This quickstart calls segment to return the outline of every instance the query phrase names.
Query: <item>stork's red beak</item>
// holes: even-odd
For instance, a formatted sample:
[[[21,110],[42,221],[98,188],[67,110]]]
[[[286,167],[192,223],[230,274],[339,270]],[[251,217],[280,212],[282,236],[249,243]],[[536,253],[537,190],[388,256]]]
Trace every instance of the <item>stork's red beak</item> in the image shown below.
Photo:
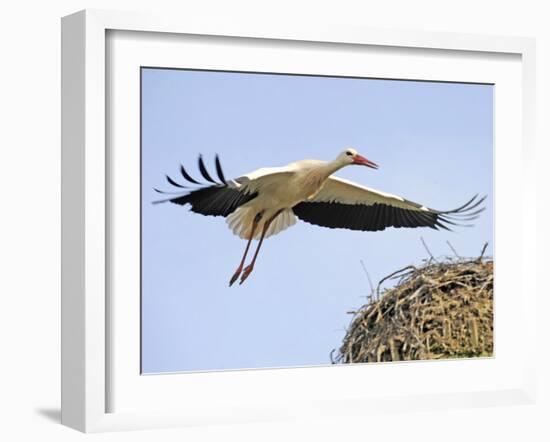
[[[358,154],[356,154],[353,158],[353,164],[362,165],[375,169],[378,169],[379,166],[375,163],[362,156]]]

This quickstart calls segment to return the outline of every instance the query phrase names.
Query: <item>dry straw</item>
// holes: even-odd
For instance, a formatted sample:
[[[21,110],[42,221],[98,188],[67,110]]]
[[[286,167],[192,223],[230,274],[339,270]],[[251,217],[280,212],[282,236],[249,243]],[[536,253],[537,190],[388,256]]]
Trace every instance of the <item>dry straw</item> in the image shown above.
[[[426,248],[431,258],[420,267],[410,266],[395,272],[382,279],[371,295],[369,303],[352,313],[354,317],[333,363],[372,362],[491,356],[493,352],[493,259],[483,257],[486,245],[477,259],[465,259],[458,256],[437,261]],[[393,288],[381,290],[383,282],[396,279],[397,283]]]

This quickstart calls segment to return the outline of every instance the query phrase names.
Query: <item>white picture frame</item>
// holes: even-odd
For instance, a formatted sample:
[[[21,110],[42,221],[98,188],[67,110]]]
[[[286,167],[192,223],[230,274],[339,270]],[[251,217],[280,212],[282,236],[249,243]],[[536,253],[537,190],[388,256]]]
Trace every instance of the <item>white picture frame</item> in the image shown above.
[[[393,412],[407,410],[532,403],[535,395],[534,343],[535,323],[536,289],[532,262],[536,244],[535,231],[524,221],[514,244],[521,261],[521,278],[515,281],[520,294],[516,303],[524,346],[521,360],[499,384],[452,392],[440,390],[437,383],[423,394],[413,391],[379,392],[374,396],[362,391],[350,396],[334,390],[327,396],[267,396],[263,402],[255,402],[254,390],[271,378],[275,386],[308,381],[311,376],[308,368],[238,372],[222,377],[207,372],[192,380],[198,384],[215,381],[219,387],[218,402],[209,403],[196,391],[187,396],[188,407],[175,403],[170,406],[138,407],[134,410],[113,408],[109,398],[115,386],[112,381],[114,358],[109,337],[116,319],[109,296],[108,245],[114,231],[107,228],[114,199],[110,195],[107,121],[108,115],[108,47],[106,39],[109,32],[152,32],[167,35],[215,36],[228,39],[241,38],[295,44],[337,44],[338,48],[353,47],[401,48],[405,51],[419,49],[472,54],[481,59],[492,54],[506,54],[519,59],[521,79],[518,83],[520,113],[511,113],[509,118],[515,119],[522,165],[522,184],[514,190],[521,201],[521,220],[535,219],[534,165],[535,41],[527,38],[351,28],[343,26],[318,27],[310,25],[299,27],[242,22],[222,23],[198,20],[194,17],[166,17],[143,14],[94,10],[87,10],[62,18],[62,400],[62,423],[84,432],[241,422],[317,416],[367,414],[373,410]],[[182,376],[148,379],[142,393],[147,401],[152,391],[190,387],[172,384],[182,382]],[[494,361],[486,361],[484,367],[451,362],[437,369],[451,376],[459,370],[464,372],[501,370]],[[341,373],[316,368],[316,379],[327,384],[343,382]],[[398,374],[403,371],[403,364],[374,364],[378,373],[391,371]],[[249,389],[252,393],[239,398],[226,385],[236,381],[241,391]],[[428,362],[404,370],[427,371],[435,370]],[[365,368],[361,366],[352,366],[344,376],[352,378]],[[513,164],[504,160],[499,165],[504,173]],[[125,391],[142,388],[136,384],[128,384]],[[122,358],[132,359],[132,354],[120,353]],[[505,235],[507,226],[503,222],[500,232]],[[140,400],[130,396],[127,402]]]

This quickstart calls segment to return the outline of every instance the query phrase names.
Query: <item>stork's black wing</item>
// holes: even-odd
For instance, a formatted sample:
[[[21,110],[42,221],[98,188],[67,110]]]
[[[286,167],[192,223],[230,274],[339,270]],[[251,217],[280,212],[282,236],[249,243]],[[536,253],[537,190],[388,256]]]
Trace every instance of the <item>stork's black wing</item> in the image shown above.
[[[293,207],[293,211],[298,218],[306,222],[324,227],[366,231],[376,231],[383,230],[388,227],[429,227],[435,229],[440,229],[450,230],[450,226],[456,225],[467,226],[463,222],[475,219],[484,209],[481,205],[486,197],[479,198],[475,196],[462,206],[453,210],[445,211],[440,211],[428,208],[400,197],[370,189],[336,177],[330,177],[324,187],[313,200],[300,203]]]
[[[220,182],[215,181],[208,172],[201,157],[199,157],[199,170],[202,176],[213,185],[203,185],[203,187],[194,188],[190,188],[186,185],[180,184],[167,175],[166,179],[171,185],[180,189],[190,189],[185,193],[177,192],[175,197],[154,201],[155,204],[169,202],[180,205],[184,205],[189,204],[193,212],[209,216],[221,216],[225,217],[229,215],[242,205],[256,197],[257,193],[246,192],[241,189],[238,182],[233,181],[227,182],[224,176],[218,156],[216,155],[215,163],[217,175]],[[201,183],[190,176],[183,166],[180,166],[181,175],[189,182],[196,185],[201,185]],[[159,193],[166,195],[170,192],[153,189]]]

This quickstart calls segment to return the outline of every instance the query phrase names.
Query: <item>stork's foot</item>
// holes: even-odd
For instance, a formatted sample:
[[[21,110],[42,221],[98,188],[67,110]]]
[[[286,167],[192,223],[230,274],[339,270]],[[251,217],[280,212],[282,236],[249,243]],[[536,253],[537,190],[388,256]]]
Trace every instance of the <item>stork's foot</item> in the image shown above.
[[[241,278],[239,284],[243,284],[253,270],[253,266],[252,265],[248,265],[250,266],[245,267],[242,273]]]
[[[234,284],[241,274],[242,270],[242,266],[240,266],[235,272],[233,276],[231,278],[229,284],[230,287]]]

